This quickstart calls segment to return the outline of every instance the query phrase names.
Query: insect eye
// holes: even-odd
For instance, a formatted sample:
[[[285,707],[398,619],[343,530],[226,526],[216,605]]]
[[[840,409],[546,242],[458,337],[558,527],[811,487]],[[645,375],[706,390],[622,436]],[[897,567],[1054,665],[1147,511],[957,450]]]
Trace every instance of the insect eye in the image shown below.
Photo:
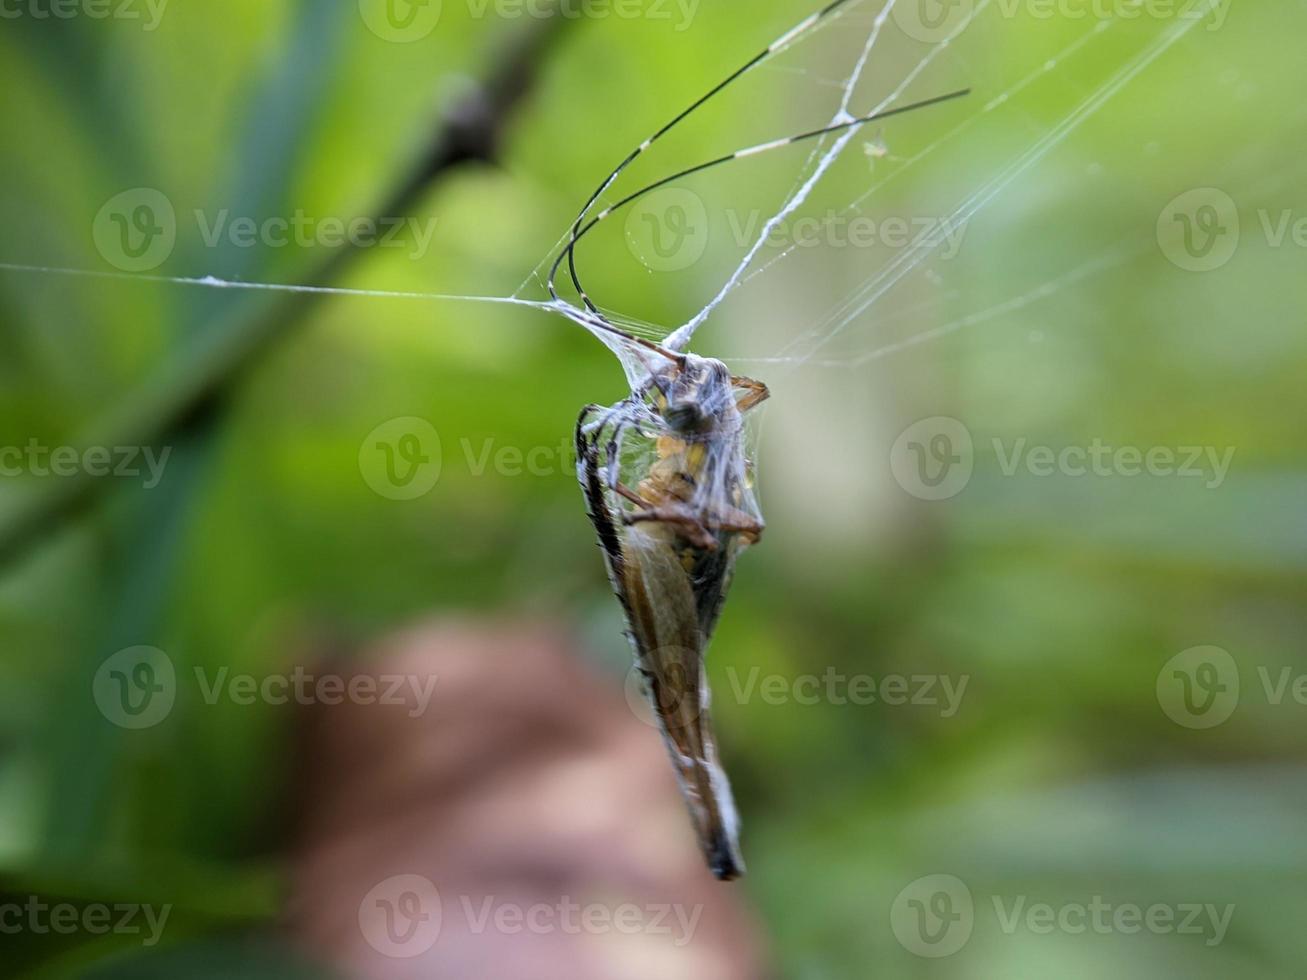
[[[680,431],[688,431],[696,429],[702,425],[704,416],[698,405],[693,402],[680,402],[670,405],[664,413],[664,419],[673,430]]]

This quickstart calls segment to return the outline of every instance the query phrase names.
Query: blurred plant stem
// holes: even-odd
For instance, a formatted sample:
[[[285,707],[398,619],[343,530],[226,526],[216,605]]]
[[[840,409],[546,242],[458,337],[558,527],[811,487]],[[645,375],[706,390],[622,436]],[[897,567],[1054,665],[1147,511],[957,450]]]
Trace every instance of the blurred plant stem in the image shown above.
[[[187,348],[167,364],[83,444],[163,448],[218,414],[243,374],[296,325],[302,323],[323,298],[323,294],[268,292],[246,293],[195,334]],[[511,114],[532,89],[538,68],[567,20],[550,7],[550,16],[532,19],[529,27],[512,36],[492,61],[490,73],[444,116],[428,149],[373,211],[377,217],[408,213],[444,173],[465,162],[492,162]],[[21,500],[0,515],[0,568],[17,559],[95,501],[110,482],[83,469],[73,476],[53,484],[44,492]],[[351,242],[334,251],[300,280],[303,286],[324,286],[337,283],[362,251]]]
[[[125,509],[107,523],[100,579],[105,585],[99,618],[108,625],[108,637],[86,647],[84,668],[69,672],[65,704],[78,706],[50,731],[49,744],[54,763],[42,859],[46,867],[75,868],[84,864],[115,820],[114,762],[125,749],[120,732],[108,730],[81,693],[86,679],[113,649],[159,640],[184,561],[187,530],[213,469],[229,404],[247,371],[295,326],[306,321],[324,294],[208,289],[179,311],[180,353],[136,393],[87,444],[167,448],[172,451],[168,471],[147,500],[124,498]],[[265,213],[284,213],[301,148],[329,85],[341,36],[342,8],[301,0],[292,42],[267,74],[251,81],[247,103],[257,107],[231,152],[233,199],[252,201]],[[562,18],[535,22],[496,57],[488,79],[471,90],[443,119],[410,170],[380,199],[377,216],[414,213],[440,176],[462,162],[491,161],[511,111],[529,91],[536,69]],[[99,498],[107,483],[84,473],[57,486],[9,520],[0,519],[0,564],[38,545]],[[127,840],[149,841],[149,850],[166,851],[175,819],[205,824],[208,810],[181,813],[171,804],[161,811],[126,814]],[[353,244],[336,251],[297,280],[306,287],[338,284],[361,251]],[[218,265],[241,279],[257,280],[261,272],[250,253],[232,253]],[[185,801],[184,786],[159,782],[155,773],[154,791],[164,800]],[[229,840],[217,850],[228,856],[240,847]],[[150,773],[148,760],[138,760],[138,772]],[[185,648],[171,654],[186,664]]]

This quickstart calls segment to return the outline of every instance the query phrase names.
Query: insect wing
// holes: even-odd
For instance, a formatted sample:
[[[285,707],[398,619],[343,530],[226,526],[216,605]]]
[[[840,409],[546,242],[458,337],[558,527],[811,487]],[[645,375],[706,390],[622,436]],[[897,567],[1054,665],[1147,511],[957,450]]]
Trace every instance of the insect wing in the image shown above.
[[[723,881],[739,877],[745,870],[738,843],[739,822],[728,781],[718,759],[709,709],[710,694],[704,671],[704,653],[728,588],[737,548],[733,539],[714,551],[689,547],[676,550],[676,533],[659,524],[623,524],[616,510],[604,480],[598,434],[587,438],[582,430],[588,413],[583,413],[577,432],[578,474],[616,593],[624,609],[630,637],[703,852],[712,872]]]
[[[708,636],[702,629],[701,610],[720,608],[722,579],[694,583],[676,551],[670,546],[660,527],[646,528],[635,525],[623,529],[624,580],[622,588],[631,634],[659,721],[704,852],[714,874],[723,879],[737,878],[744,870],[738,846],[738,819],[727,779],[719,763],[709,709],[710,694],[703,666]],[[709,590],[697,593],[696,585]]]

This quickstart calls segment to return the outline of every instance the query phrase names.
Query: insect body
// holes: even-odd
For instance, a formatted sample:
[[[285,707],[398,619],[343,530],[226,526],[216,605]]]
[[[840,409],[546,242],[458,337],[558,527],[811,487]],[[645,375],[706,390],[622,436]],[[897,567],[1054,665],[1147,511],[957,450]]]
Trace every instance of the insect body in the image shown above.
[[[717,878],[732,880],[744,872],[738,842],[738,821],[726,775],[720,765],[708,708],[710,696],[704,673],[704,655],[728,591],[738,551],[760,539],[764,526],[751,487],[743,440],[744,414],[768,396],[761,383],[732,376],[721,361],[686,354],[651,376],[647,389],[607,409],[592,405],[582,411],[577,428],[578,473],[614,588],[626,614],[630,637],[707,862]]]

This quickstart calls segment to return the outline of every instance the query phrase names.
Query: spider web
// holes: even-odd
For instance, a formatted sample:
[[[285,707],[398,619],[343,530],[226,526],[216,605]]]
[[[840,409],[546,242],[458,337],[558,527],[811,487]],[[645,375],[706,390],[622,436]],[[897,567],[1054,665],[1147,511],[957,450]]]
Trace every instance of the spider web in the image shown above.
[[[606,320],[636,336],[683,347],[699,339],[699,330],[745,300],[764,304],[787,291],[801,292],[826,312],[777,335],[750,337],[730,363],[853,368],[991,321],[1121,265],[1153,243],[1151,236],[1106,243],[1064,270],[1039,273],[1025,289],[990,306],[917,331],[911,329],[961,292],[931,261],[948,248],[955,232],[981,217],[1017,181],[1124,90],[1181,38],[1222,10],[1229,0],[1187,0],[1168,18],[1137,16],[1143,0],[1118,0],[1106,15],[1051,21],[1023,17],[1021,0],[952,0],[949,21],[929,40],[903,26],[920,23],[921,9],[936,0],[855,0],[811,29],[793,33],[760,64],[763,73],[830,95],[832,125],[970,85],[970,99],[893,121],[885,137],[861,125],[811,144],[730,162],[720,171],[732,171],[773,155],[788,187],[711,291],[684,321],[673,327],[600,305]],[[306,292],[360,297],[512,305],[558,313],[590,329],[620,357],[633,390],[647,377],[647,356],[633,356],[630,346],[594,328],[594,316],[574,302],[547,298],[543,272],[569,238],[564,234],[528,279],[511,295],[468,295],[239,281],[205,275],[173,276],[0,262],[0,271],[166,283],[203,288]],[[775,233],[798,214],[819,213],[817,240],[842,223],[877,214],[882,198],[909,197],[914,215],[932,215],[935,222],[902,247],[868,247],[842,262],[843,283],[811,270],[829,261],[831,250],[793,241],[775,245]],[[839,77],[829,42],[836,33],[843,39],[845,74]],[[633,188],[619,181],[598,202],[607,207]],[[915,298],[880,316],[880,307],[897,292]],[[878,335],[869,346],[866,328],[874,324]]]
[[[772,54],[763,67],[832,91],[837,97],[828,125],[839,125],[969,84],[973,97],[958,104],[889,123],[889,139],[868,141],[868,125],[850,128],[808,150],[789,187],[713,292],[690,316],[674,328],[601,306],[607,320],[635,335],[682,349],[735,298],[771,284],[771,296],[791,290],[840,298],[815,319],[796,329],[765,353],[727,357],[731,363],[851,368],[1004,316],[1120,266],[1155,243],[1150,233],[1102,244],[1067,269],[1042,275],[1017,294],[939,325],[867,345],[866,330],[879,306],[897,292],[930,294],[930,299],[873,320],[879,331],[921,319],[958,294],[930,262],[1020,179],[1125,89],[1180,39],[1219,12],[1226,0],[1192,0],[1167,17],[1139,17],[1143,3],[1123,0],[1099,15],[1052,22],[1021,16],[1021,5],[1010,0],[956,0],[951,19],[926,40],[910,29],[929,0],[860,0]],[[806,211],[823,213],[815,239],[819,242],[837,226],[875,214],[876,200],[897,193],[912,200],[913,214],[932,217],[906,245],[869,248],[843,267],[849,278],[837,291],[829,289],[830,276],[808,273],[829,258],[830,249],[817,249],[818,262],[804,261],[805,242],[774,242],[777,231]],[[847,74],[837,81],[823,47],[821,69],[775,63],[782,56],[820,44],[822,34],[836,21],[849,33],[856,23],[859,43],[847,60]],[[624,344],[595,332],[621,359],[633,388],[646,376],[642,358],[631,358]],[[588,313],[572,302],[546,304],[587,327]],[[542,286],[545,261],[514,295],[519,299]],[[618,183],[599,202],[608,208],[635,188]],[[856,151],[860,144],[877,163],[873,171]],[[726,163],[725,169],[749,167],[751,159]],[[803,288],[804,281],[819,281],[817,290]],[[604,291],[587,277],[593,293]]]

